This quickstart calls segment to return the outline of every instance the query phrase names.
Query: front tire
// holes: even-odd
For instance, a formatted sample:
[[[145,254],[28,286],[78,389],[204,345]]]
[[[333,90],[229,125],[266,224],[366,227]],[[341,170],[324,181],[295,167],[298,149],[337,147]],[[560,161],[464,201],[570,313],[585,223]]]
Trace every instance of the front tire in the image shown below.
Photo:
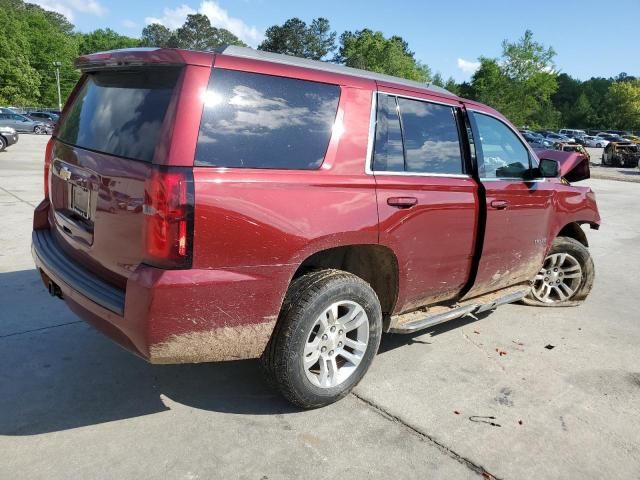
[[[285,398],[294,404],[303,408],[315,408],[330,404],[346,396],[358,383],[366,373],[378,349],[382,331],[382,314],[378,297],[368,283],[353,274],[337,270],[323,270],[309,273],[296,278],[289,287],[275,330],[262,358],[262,365],[269,380]]]
[[[7,145],[7,143],[5,139],[1,136],[0,137],[0,152],[4,151]]]
[[[34,133],[37,135],[39,135],[43,133],[43,128],[41,126],[38,126],[34,127]]]
[[[581,242],[569,237],[558,237],[554,241],[541,269],[535,278],[531,291],[522,301],[526,304],[536,306],[577,306],[584,302],[593,287],[595,272],[593,261],[589,251]]]

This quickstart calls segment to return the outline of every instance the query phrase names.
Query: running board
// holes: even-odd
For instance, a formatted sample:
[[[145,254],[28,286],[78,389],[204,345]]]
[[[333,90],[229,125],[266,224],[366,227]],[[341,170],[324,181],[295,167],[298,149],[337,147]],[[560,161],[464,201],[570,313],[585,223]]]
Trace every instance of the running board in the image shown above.
[[[526,296],[530,288],[529,284],[523,290],[523,285],[519,285],[496,292],[480,296],[461,303],[449,306],[442,305],[429,308],[427,312],[421,311],[417,311],[391,317],[391,321],[387,332],[399,334],[410,334],[442,323],[469,315],[486,312],[494,309],[501,305],[516,302],[520,300]]]

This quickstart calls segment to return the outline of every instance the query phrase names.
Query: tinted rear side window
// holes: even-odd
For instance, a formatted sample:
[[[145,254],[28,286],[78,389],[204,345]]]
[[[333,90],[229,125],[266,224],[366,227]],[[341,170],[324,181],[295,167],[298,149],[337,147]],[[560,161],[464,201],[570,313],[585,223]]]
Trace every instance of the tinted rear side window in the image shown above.
[[[195,163],[201,166],[286,169],[316,169],[321,166],[328,146],[337,110],[340,93],[339,86],[302,80],[252,73],[220,69],[214,69],[208,87],[200,130]]]
[[[90,73],[61,125],[58,136],[61,141],[76,146],[112,155],[150,162],[153,158],[154,150],[159,138],[162,124],[176,84],[179,73],[179,69],[147,69],[134,71],[118,71]]]
[[[462,158],[458,132],[454,109],[449,106],[398,97],[399,112],[401,116],[405,151],[406,155],[406,171],[411,172],[447,174],[462,174]]]

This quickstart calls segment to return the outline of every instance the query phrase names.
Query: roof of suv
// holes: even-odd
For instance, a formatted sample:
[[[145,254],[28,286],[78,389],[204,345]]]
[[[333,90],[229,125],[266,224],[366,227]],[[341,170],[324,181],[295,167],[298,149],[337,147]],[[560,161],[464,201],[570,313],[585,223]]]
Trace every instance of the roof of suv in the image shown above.
[[[231,46],[226,46],[214,51],[205,52],[177,49],[155,48],[139,48],[123,49],[92,53],[78,57],[75,62],[76,67],[83,71],[99,70],[105,68],[122,67],[146,64],[189,64],[207,66],[211,66],[211,57],[215,54],[243,59],[267,62],[296,67],[306,68],[324,72],[344,75],[402,86],[412,89],[419,89],[442,95],[458,98],[456,95],[441,87],[397,77],[326,62],[256,50],[247,47]]]
[[[435,85],[422,83],[393,76],[349,67],[337,64],[269,52],[257,50],[248,47],[230,46],[226,46],[216,50],[216,52],[224,55],[255,60],[259,60],[299,67],[309,68],[332,73],[348,75],[373,80],[392,83],[409,87],[430,90],[436,93],[456,96],[444,88]]]

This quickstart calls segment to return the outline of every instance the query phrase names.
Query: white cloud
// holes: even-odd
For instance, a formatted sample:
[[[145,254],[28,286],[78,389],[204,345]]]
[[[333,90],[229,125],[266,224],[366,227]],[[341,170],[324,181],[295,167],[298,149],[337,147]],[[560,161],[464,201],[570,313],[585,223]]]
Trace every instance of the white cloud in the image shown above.
[[[76,13],[84,13],[99,16],[101,16],[107,13],[107,9],[96,0],[32,0],[32,3],[34,3],[46,10],[57,12],[65,16],[68,20],[73,21],[74,17]]]
[[[249,45],[256,46],[261,42],[264,37],[264,33],[253,26],[247,25],[244,21],[238,18],[230,16],[227,11],[220,7],[215,1],[210,0],[206,0],[202,2],[197,10],[185,4],[179,6],[175,8],[165,8],[161,17],[145,17],[145,24],[159,23],[169,28],[174,29],[180,27],[186,19],[187,15],[191,14],[200,13],[207,16],[214,27],[227,29]]]
[[[463,72],[468,75],[472,75],[480,66],[480,62],[475,61],[469,61],[462,58],[457,58],[457,64],[458,68]]]
[[[145,24],[159,23],[171,29],[174,29],[180,27],[186,19],[187,15],[197,13],[197,11],[186,5],[182,5],[173,9],[169,8],[164,8],[163,13],[161,17],[145,17]]]
[[[107,9],[100,4],[97,0],[64,0],[69,4],[71,8],[77,11],[84,13],[92,14],[97,16],[101,16],[107,13]]]

